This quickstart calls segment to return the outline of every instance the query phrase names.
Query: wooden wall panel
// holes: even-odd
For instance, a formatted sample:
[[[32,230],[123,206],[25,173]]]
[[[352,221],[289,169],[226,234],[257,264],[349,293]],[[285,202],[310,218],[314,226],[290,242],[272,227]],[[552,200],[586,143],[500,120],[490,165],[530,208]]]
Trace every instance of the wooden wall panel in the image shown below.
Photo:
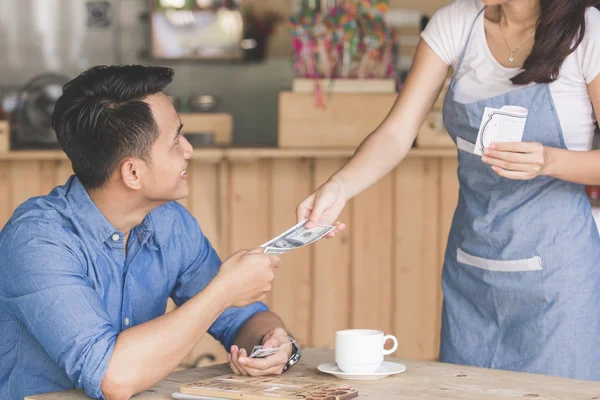
[[[349,225],[347,229],[337,234],[335,238],[328,240],[321,240],[314,245],[314,256],[312,266],[313,285],[311,337],[313,347],[334,349],[335,331],[350,328],[351,319],[350,314],[351,301],[350,292],[351,272],[352,266],[351,259],[351,230],[354,229],[350,218],[351,214],[351,205],[347,205],[337,220]],[[347,159],[316,159],[315,164],[313,190],[323,183],[345,163]]]
[[[229,252],[233,253],[241,249],[250,249],[255,248],[270,238],[271,234],[271,172],[272,164],[271,160],[251,160],[232,163],[229,168],[230,173],[228,183],[230,196],[227,200],[230,233],[228,241]],[[270,307],[272,291],[265,301]],[[221,257],[226,258],[226,254]]]
[[[441,308],[442,302],[441,289],[441,281],[442,259],[439,253],[441,248],[439,241],[440,217],[439,203],[443,198],[440,192],[439,159],[427,159],[424,164],[424,174],[423,178],[424,190],[422,194],[422,200],[423,209],[422,216],[423,240],[420,244],[423,257],[421,267],[421,306],[420,311],[422,315],[421,321],[422,335],[421,341],[422,349],[419,355],[421,359],[432,360],[437,359],[439,354],[439,338],[441,326]]]
[[[188,165],[188,171],[190,190],[187,203],[188,209],[198,222],[201,229],[217,253],[222,257],[221,246],[222,239],[219,233],[219,228],[221,223],[220,210],[219,174],[220,170],[218,164],[197,162],[193,162]],[[214,362],[222,363],[228,361],[228,353],[218,341],[207,333],[184,360],[183,365],[189,366],[204,365],[212,360],[206,356],[214,357]]]
[[[272,292],[271,309],[281,317],[300,345],[310,344],[311,304],[311,256],[312,246],[308,246],[281,256],[282,262],[281,267],[277,270]],[[278,235],[292,226],[296,224],[295,206],[310,193],[312,188],[311,167],[310,162],[306,159],[281,159],[272,161],[272,173],[270,210],[271,216],[271,237]]]
[[[188,210],[196,219],[205,236],[208,238],[216,252],[222,257],[221,252],[221,245],[222,239],[219,233],[221,224],[220,211],[219,175],[220,171],[217,164],[189,163],[188,170],[190,193],[188,200]]]
[[[38,187],[39,191],[34,195],[44,195],[49,194],[52,189],[57,185],[56,179],[56,175],[57,161],[40,161],[39,164],[39,176],[38,174],[39,183]]]
[[[438,204],[440,197],[438,183],[439,161],[435,159],[407,159],[398,167],[395,185],[396,194],[395,247],[396,251],[395,268],[395,313],[394,330],[399,340],[399,347],[397,354],[402,357],[432,359],[436,358],[438,353],[439,319],[439,301],[441,284],[438,230],[439,226],[439,217]]]
[[[443,262],[448,237],[454,214],[458,200],[459,186],[457,173],[458,163],[458,159],[440,159],[440,194],[444,195],[440,197],[440,228],[439,232],[440,236],[440,250],[441,262]]]
[[[393,174],[389,174],[373,186],[353,199],[351,207],[351,220],[350,225],[352,241],[352,277],[351,328],[379,329],[389,334],[392,330],[392,311],[393,259],[393,229],[392,224],[394,208]]]
[[[348,229],[331,240],[323,240],[310,247],[282,256],[283,263],[266,303],[281,316],[304,346],[333,348],[336,331],[352,327],[381,329],[398,337],[400,345],[397,355],[417,359],[436,359],[438,355],[441,303],[441,271],[446,240],[457,198],[458,186],[456,175],[457,161],[452,156],[408,157],[400,166],[376,185],[349,202],[339,219],[348,225]],[[309,157],[295,155],[279,158],[268,153],[249,153],[244,157],[192,161],[189,167],[191,196],[183,202],[196,219],[223,260],[236,250],[254,248],[295,223],[295,208],[300,201],[344,164],[347,155],[337,154]],[[62,185],[72,173],[69,161],[64,159],[41,161],[0,159],[0,228],[4,224],[16,206],[28,198],[46,193],[55,185]],[[201,355],[212,354],[218,362],[226,361],[226,353],[216,341],[206,335],[182,365],[191,367]],[[210,359],[204,359],[199,365],[210,363]],[[168,310],[175,309],[170,301]]]
[[[231,196],[229,181],[229,176],[230,170],[228,161],[221,161],[218,165],[218,182],[219,216],[220,220],[219,227],[220,242],[219,247],[219,254],[221,258],[227,257],[232,253],[230,240],[232,229],[231,230],[230,207],[230,200]]]
[[[13,161],[10,166],[10,179],[11,205],[13,210],[23,202],[32,197],[40,195],[42,186],[40,172],[40,161]]]

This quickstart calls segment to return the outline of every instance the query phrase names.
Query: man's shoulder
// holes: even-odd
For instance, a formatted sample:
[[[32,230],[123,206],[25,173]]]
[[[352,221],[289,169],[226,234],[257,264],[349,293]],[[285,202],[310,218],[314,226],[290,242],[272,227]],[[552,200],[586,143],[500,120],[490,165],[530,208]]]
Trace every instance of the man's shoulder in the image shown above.
[[[20,205],[0,232],[0,276],[8,274],[10,275],[31,267],[25,260],[39,260],[41,265],[47,260],[50,253],[54,256],[67,256],[79,260],[76,255],[77,241],[73,233],[72,225],[67,206],[63,201],[67,201],[54,189],[49,195],[31,198]]]
[[[18,206],[0,233],[0,236],[14,234],[15,232],[24,233],[34,230],[41,235],[46,234],[55,235],[57,231],[63,231],[66,224],[70,224],[71,220],[71,215],[70,208],[64,194],[64,188],[60,186],[55,188],[47,195],[34,197],[27,200]]]

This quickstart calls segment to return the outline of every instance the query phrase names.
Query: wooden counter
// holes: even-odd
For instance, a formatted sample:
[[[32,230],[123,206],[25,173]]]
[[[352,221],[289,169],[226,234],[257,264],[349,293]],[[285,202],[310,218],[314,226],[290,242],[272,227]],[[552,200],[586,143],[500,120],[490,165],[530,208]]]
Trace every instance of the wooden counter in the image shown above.
[[[438,356],[441,305],[441,269],[446,240],[458,194],[456,150],[412,150],[406,160],[378,183],[349,202],[339,219],[348,225],[348,229],[333,240],[325,240],[283,256],[283,263],[266,304],[283,317],[291,331],[303,346],[332,348],[335,330],[360,327],[380,329],[399,338],[398,356],[424,360],[435,360]],[[180,202],[197,218],[205,234],[223,259],[240,248],[252,248],[276,235],[295,223],[295,208],[299,202],[347,161],[354,149],[329,150],[231,149],[196,149],[188,170],[191,195]],[[0,153],[0,228],[17,206],[29,197],[47,193],[56,185],[64,183],[71,173],[70,163],[62,152],[36,152]],[[206,336],[186,361],[187,366],[195,365],[203,355],[211,354],[220,362],[226,361],[227,355],[212,338]]]
[[[404,372],[381,380],[371,381],[358,381],[340,380],[320,372],[316,369],[319,364],[334,361],[333,351],[310,349],[305,352],[300,363],[286,373],[285,378],[303,377],[333,383],[343,387],[349,385],[358,390],[360,399],[395,400],[431,399],[490,400],[529,399],[552,400],[574,399],[589,400],[600,398],[600,382],[584,381],[506,371],[494,370],[433,362],[423,362],[399,359],[389,359],[403,364],[408,368]],[[227,365],[214,366],[175,372],[171,374],[152,388],[136,396],[136,400],[172,400],[171,393],[178,392],[181,384],[231,373]],[[89,399],[80,391],[73,390],[42,395],[29,396],[24,400],[80,400]]]

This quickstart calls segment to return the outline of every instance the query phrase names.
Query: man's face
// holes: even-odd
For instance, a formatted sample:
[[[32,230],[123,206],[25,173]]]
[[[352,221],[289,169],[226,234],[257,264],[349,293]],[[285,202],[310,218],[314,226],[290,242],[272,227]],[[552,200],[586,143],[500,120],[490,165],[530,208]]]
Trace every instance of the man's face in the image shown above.
[[[158,129],[159,135],[150,152],[151,159],[145,166],[142,177],[143,193],[144,197],[153,201],[169,201],[182,199],[189,195],[188,177],[186,169],[193,150],[191,145],[180,133],[182,124],[170,100],[162,92],[147,97],[145,101],[150,105]]]

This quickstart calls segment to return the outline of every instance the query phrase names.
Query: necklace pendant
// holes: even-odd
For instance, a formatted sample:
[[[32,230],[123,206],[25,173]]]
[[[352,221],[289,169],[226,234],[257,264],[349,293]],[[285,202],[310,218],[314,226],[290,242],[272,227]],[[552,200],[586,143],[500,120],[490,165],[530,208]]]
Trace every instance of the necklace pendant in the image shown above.
[[[511,54],[508,59],[510,63],[513,63],[515,60],[513,55]]]

